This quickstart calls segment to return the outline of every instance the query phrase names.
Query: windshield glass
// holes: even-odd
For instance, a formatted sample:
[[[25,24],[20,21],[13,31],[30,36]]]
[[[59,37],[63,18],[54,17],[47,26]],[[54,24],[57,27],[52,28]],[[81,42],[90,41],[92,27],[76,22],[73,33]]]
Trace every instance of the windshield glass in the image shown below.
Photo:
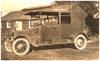
[[[32,27],[36,27],[41,25],[41,20],[33,20],[29,21],[29,25],[32,29]]]

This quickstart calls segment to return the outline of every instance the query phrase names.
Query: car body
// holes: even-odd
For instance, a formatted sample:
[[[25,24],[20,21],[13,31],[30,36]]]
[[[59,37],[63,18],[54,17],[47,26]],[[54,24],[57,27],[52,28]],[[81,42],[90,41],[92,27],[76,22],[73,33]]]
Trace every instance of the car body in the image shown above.
[[[24,54],[23,52],[22,54],[15,51],[16,50],[15,47],[15,43],[16,45],[18,41],[19,43],[19,40],[24,40],[27,45],[27,46],[31,45],[36,47],[39,46],[47,45],[62,44],[71,43],[75,43],[75,45],[77,45],[76,41],[74,40],[77,40],[79,37],[84,39],[81,40],[85,40],[82,42],[84,43],[84,47],[79,47],[75,46],[77,47],[77,49],[81,50],[85,48],[86,46],[86,41],[88,37],[87,35],[88,33],[86,30],[86,20],[85,20],[87,16],[88,15],[78,3],[75,3],[67,2],[67,4],[55,5],[43,7],[41,8],[42,7],[35,8],[28,10],[28,9],[20,11],[17,11],[9,13],[5,16],[2,19],[2,30],[5,30],[1,32],[4,33],[5,33],[7,37],[11,42],[12,40],[13,47],[12,47],[14,52],[18,55],[23,55],[27,53],[28,52],[27,50]],[[12,49],[9,50],[12,51]],[[80,41],[79,44],[81,43]],[[29,42],[29,44],[27,43]]]

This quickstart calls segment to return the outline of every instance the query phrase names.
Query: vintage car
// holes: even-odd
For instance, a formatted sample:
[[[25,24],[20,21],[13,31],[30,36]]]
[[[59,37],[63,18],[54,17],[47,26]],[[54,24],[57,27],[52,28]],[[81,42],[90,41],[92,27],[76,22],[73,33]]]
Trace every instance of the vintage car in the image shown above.
[[[16,11],[8,13],[7,15],[2,18],[2,32],[5,33],[7,38],[6,39],[4,42],[5,47],[6,51],[11,52],[13,52],[18,55],[23,55],[27,54],[30,50],[30,46],[37,47],[41,46],[46,45],[63,44],[72,43],[74,44],[76,49],[81,50],[85,49],[87,44],[88,36],[89,29],[88,28],[86,24],[86,20],[87,14],[79,4],[70,2],[67,2],[67,4],[64,4],[48,6],[41,7],[29,9],[25,9],[21,11]]]

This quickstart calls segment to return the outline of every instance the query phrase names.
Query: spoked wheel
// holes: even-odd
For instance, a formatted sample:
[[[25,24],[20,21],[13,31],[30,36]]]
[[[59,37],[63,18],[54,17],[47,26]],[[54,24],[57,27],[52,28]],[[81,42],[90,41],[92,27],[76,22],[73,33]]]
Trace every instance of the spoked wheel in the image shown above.
[[[16,39],[13,43],[13,50],[16,55],[24,55],[28,53],[30,49],[30,45],[27,39],[25,38],[20,38]]]
[[[86,48],[87,40],[85,36],[81,34],[80,33],[77,37],[76,35],[74,42],[75,46],[78,50],[82,50]]]
[[[10,41],[8,41],[8,40],[4,42],[5,50],[8,52],[12,52],[13,51],[12,48],[12,43],[14,42]]]

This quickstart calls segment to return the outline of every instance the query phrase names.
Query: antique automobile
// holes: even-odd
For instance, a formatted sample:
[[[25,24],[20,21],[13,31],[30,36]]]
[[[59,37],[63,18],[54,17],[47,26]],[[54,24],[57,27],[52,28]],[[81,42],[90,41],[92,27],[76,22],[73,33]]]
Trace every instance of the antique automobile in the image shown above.
[[[8,13],[7,15],[2,18],[2,32],[5,33],[7,38],[6,39],[4,42],[5,47],[6,51],[10,52],[14,52],[17,55],[23,55],[27,54],[30,50],[30,46],[37,47],[41,46],[46,45],[63,44],[72,43],[74,44],[76,49],[81,50],[85,49],[87,44],[88,36],[89,29],[88,28],[85,20],[87,16],[87,13],[82,9],[80,5],[76,3],[72,3],[68,2],[67,4],[56,5],[41,7],[30,9],[25,9],[21,11],[16,11]]]

